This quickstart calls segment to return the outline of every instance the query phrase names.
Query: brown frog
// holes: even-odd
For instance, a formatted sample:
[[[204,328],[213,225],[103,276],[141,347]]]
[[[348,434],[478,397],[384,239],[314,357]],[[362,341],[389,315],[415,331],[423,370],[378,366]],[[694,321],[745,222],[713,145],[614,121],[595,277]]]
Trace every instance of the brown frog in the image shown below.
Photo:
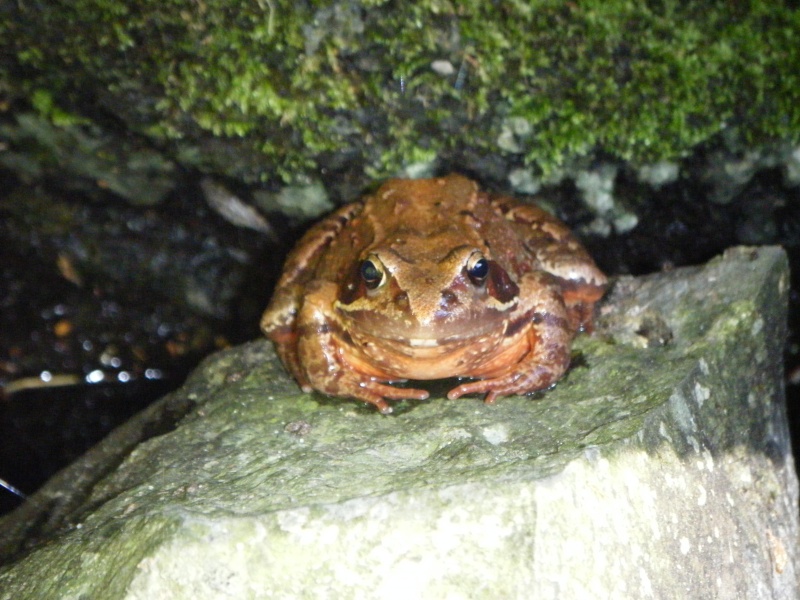
[[[262,318],[261,329],[274,343],[281,359],[306,393],[314,389],[330,395],[353,397],[373,404],[384,414],[392,412],[387,400],[428,398],[428,391],[389,385],[400,380],[428,380],[455,377],[474,378],[455,387],[446,395],[452,400],[471,393],[485,394],[485,403],[492,403],[500,396],[531,392],[552,386],[569,366],[571,340],[577,331],[591,328],[594,305],[604,294],[607,279],[565,225],[543,210],[505,196],[482,192],[473,181],[456,174],[436,179],[386,181],[375,193],[339,209],[309,230],[290,254],[274,295]]]

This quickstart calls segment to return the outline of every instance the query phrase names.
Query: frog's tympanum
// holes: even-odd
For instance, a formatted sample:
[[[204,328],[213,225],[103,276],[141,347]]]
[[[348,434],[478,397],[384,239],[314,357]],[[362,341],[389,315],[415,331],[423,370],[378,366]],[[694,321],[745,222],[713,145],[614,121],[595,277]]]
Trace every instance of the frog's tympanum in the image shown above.
[[[387,400],[428,398],[426,390],[393,386],[393,382],[457,377],[473,379],[456,385],[447,395],[452,400],[467,394],[484,394],[487,404],[502,396],[537,391],[555,384],[569,366],[571,340],[576,332],[591,328],[594,305],[604,293],[607,279],[565,225],[538,207],[479,190],[474,182],[458,174],[441,178],[421,180],[390,179],[373,194],[343,207],[310,229],[290,254],[272,300],[262,318],[261,329],[274,342],[280,358],[305,391],[316,390],[334,396],[350,396],[373,404],[383,413],[392,412]]]

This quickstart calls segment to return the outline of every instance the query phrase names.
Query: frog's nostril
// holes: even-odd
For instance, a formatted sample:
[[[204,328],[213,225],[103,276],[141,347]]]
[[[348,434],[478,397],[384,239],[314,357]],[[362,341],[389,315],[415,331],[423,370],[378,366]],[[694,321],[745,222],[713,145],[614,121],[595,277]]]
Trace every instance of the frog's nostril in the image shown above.
[[[400,292],[395,295],[394,300],[395,305],[401,308],[408,308],[409,304],[408,294],[405,292]]]
[[[457,296],[453,292],[449,291],[443,291],[441,294],[440,307],[443,309],[449,309],[455,306],[459,303]]]

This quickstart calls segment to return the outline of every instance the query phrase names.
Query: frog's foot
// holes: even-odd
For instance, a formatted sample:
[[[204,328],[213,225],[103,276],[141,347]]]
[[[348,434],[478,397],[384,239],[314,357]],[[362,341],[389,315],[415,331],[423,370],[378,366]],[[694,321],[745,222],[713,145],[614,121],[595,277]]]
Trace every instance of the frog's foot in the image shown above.
[[[385,400],[401,400],[405,399],[416,400],[424,400],[429,397],[429,393],[425,390],[409,388],[400,388],[375,381],[358,382],[357,386],[344,392],[344,394],[349,395],[355,398],[375,405],[382,414],[387,415],[392,413],[392,408]]]
[[[528,371],[513,371],[500,377],[478,380],[462,384],[449,391],[447,395],[448,399],[457,399],[466,394],[485,393],[485,404],[494,404],[498,398],[504,396],[529,393],[550,387],[562,376],[566,366],[554,368],[550,365],[540,365]]]

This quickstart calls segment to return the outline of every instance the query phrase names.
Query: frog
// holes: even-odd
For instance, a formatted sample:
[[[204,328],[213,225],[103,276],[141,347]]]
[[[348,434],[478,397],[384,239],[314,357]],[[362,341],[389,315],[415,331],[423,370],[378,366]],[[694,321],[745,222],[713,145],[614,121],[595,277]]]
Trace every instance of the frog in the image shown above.
[[[384,415],[392,412],[390,401],[427,399],[430,393],[414,382],[456,378],[457,384],[446,395],[451,400],[478,393],[488,405],[505,396],[527,394],[550,388],[566,374],[570,361],[572,339],[580,332],[592,330],[595,305],[605,293],[609,281],[567,226],[542,208],[505,195],[483,191],[475,181],[456,173],[431,179],[388,179],[374,192],[345,205],[311,227],[289,253],[273,295],[260,321],[261,330],[273,343],[280,360],[306,394],[316,390],[329,396],[353,398],[373,405]]]

